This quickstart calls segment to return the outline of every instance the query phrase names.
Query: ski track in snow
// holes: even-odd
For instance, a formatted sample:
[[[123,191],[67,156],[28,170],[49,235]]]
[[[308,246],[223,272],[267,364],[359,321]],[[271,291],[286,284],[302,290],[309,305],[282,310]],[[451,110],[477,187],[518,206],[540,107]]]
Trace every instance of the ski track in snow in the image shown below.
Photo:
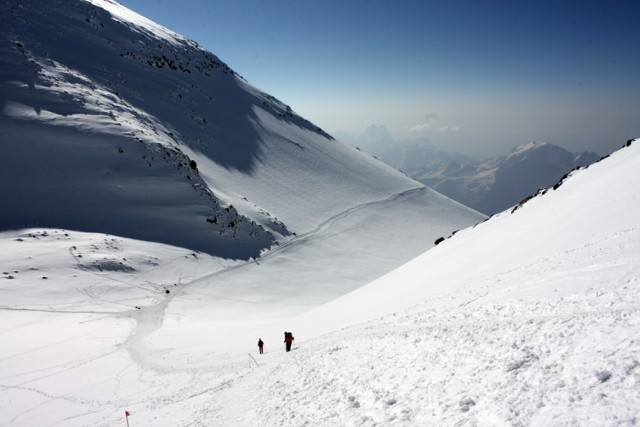
[[[252,264],[254,260],[240,262],[181,284],[181,286],[159,300],[157,304],[146,307],[130,312],[136,320],[136,326],[133,332],[124,345],[141,367],[150,367],[159,368],[158,364],[153,361],[154,352],[147,349],[144,345],[144,339],[159,329],[162,325],[165,311],[173,299],[188,292],[190,286],[208,279],[226,274]],[[357,205],[331,217],[310,231],[295,237],[263,254],[261,258],[273,257],[288,247],[304,241],[328,229],[332,223],[353,213],[370,206],[391,201],[415,192],[426,191],[426,187],[420,187],[395,194],[383,200],[369,202]]]
[[[380,204],[391,202],[397,199],[410,194],[423,191],[427,191],[427,187],[420,187],[400,192],[382,200],[372,201],[356,205],[327,219],[310,231],[301,234],[291,239],[277,247],[262,255],[261,258],[266,258],[272,256],[286,247],[294,246],[302,243],[309,238],[315,236],[321,232],[328,229],[331,225],[333,223],[351,214],[366,208]]]

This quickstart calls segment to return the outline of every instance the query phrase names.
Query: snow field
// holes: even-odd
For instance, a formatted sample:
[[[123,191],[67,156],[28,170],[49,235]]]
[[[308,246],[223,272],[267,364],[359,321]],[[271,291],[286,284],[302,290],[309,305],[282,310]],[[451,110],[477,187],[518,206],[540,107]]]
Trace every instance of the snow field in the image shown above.
[[[12,18],[2,29],[2,88],[11,97],[3,108],[3,147],[10,153],[0,169],[3,196],[13,204],[1,216],[5,230],[40,224],[109,232],[123,237],[50,228],[0,232],[0,425],[112,426],[124,423],[124,410],[130,410],[132,426],[395,425],[636,425],[639,416],[638,369],[640,239],[638,179],[639,143],[571,176],[558,190],[536,197],[512,214],[507,211],[474,228],[464,230],[400,268],[390,271],[431,247],[435,238],[484,219],[360,152],[337,143],[276,100],[245,83],[212,54],[109,1],[34,1],[0,6]],[[292,330],[297,339],[292,353],[281,352],[283,330]],[[204,248],[219,257],[133,238]],[[268,354],[257,357],[256,338],[264,337]],[[275,234],[260,233],[258,223]]]
[[[637,223],[636,187],[613,185],[637,172],[637,147],[612,155],[611,168],[602,163],[575,174],[556,191],[533,199],[513,214],[506,212],[474,228],[463,230],[407,265],[366,286],[312,310],[312,306],[328,296],[322,281],[331,282],[333,272],[322,270],[321,280],[300,293],[296,302],[308,305],[286,308],[290,292],[281,287],[259,287],[258,283],[280,283],[286,270],[293,284],[299,268],[323,256],[346,269],[348,263],[322,245],[314,251],[312,242],[325,242],[334,232],[376,217],[362,208],[286,245],[257,262],[229,263],[184,250],[109,236],[71,232],[34,230],[20,234],[3,233],[2,245],[12,279],[1,280],[0,292],[14,299],[0,313],[2,322],[0,362],[0,401],[2,422],[12,425],[113,425],[121,422],[124,408],[132,412],[131,422],[157,426],[264,425],[298,426],[451,425],[635,425],[639,416],[639,327],[640,227]],[[36,282],[58,287],[59,296],[34,307],[36,285],[28,274],[49,276]],[[282,352],[282,330],[293,330],[296,340],[292,353]],[[140,310],[122,305],[124,296],[144,303]],[[267,354],[257,356],[256,337],[265,339]],[[167,295],[158,283],[177,283]],[[577,212],[591,213],[584,221],[574,221]],[[87,312],[93,301],[98,311]]]
[[[640,144],[636,143],[613,154],[604,161],[575,172],[557,189],[535,197],[515,212],[505,211],[476,226],[461,231],[415,259],[363,287],[343,296],[300,317],[299,321],[309,327],[308,335],[316,335],[330,330],[398,311],[421,302],[431,301],[443,295],[456,295],[456,290],[465,288],[479,296],[484,292],[498,296],[512,292],[539,298],[554,296],[555,292],[577,293],[604,280],[612,284],[638,274],[640,230],[640,195],[637,187],[624,184],[638,177],[637,163],[640,156]],[[552,280],[558,283],[552,289],[548,286]],[[314,321],[320,318],[328,319],[322,322]]]
[[[3,269],[0,284],[0,309],[69,313],[80,312],[102,314],[128,312],[138,307],[154,306],[167,297],[166,290],[175,291],[179,286],[196,278],[232,266],[235,262],[222,260],[186,249],[122,238],[104,234],[97,234],[51,229],[29,229],[16,232],[0,232],[0,246],[3,252]]]
[[[640,414],[640,373],[638,327],[640,320],[638,282],[634,281],[614,289],[605,290],[591,289],[575,295],[543,301],[508,300],[486,304],[474,303],[446,309],[411,310],[340,330],[301,344],[285,355],[271,353],[257,359],[262,365],[226,392],[242,399],[227,407],[221,419],[215,418],[215,426],[235,421],[242,425],[322,426],[443,425],[597,425],[602,426],[635,425]]]
[[[247,341],[269,333],[281,334],[289,325],[288,319],[318,306],[361,286],[387,272],[415,253],[430,247],[438,236],[457,226],[463,227],[468,220],[467,212],[455,210],[455,203],[428,189],[420,189],[398,195],[393,198],[360,205],[319,225],[317,229],[301,234],[253,262],[194,280],[185,289],[184,293],[172,298],[161,328],[150,335],[147,344],[152,346],[169,347],[179,343],[179,347],[200,346],[203,333],[213,342],[225,344],[225,348],[240,351],[245,348]],[[388,250],[389,242],[403,239],[404,246],[392,251]],[[423,213],[429,217],[429,221],[422,220]],[[417,225],[407,229],[406,223]],[[389,217],[398,219],[389,222]],[[273,322],[266,326],[261,323]],[[427,236],[424,240],[417,236]]]

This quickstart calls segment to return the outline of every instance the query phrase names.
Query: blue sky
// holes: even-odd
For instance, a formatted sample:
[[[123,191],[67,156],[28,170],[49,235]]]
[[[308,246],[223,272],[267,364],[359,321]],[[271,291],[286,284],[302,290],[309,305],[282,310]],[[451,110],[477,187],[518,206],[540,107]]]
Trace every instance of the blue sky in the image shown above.
[[[295,0],[120,0],[125,6],[194,40],[218,56],[252,84],[278,98],[330,133],[345,131],[356,135],[371,124],[383,124],[398,138],[427,138],[443,149],[462,152],[481,158],[506,152],[514,146],[532,140],[546,141],[574,150],[592,150],[606,155],[630,137],[640,137],[640,27],[635,20],[640,14],[640,1],[488,1]]]

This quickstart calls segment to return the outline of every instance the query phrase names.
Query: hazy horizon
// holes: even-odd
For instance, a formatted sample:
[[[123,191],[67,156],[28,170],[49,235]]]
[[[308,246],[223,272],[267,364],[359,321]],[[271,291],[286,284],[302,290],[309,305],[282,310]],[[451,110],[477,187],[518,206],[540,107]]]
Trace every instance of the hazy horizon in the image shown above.
[[[174,0],[121,0],[125,6],[200,43],[254,85],[276,97],[331,134],[340,131],[360,133],[370,124],[384,124],[398,139],[425,137],[440,147],[478,157],[497,155],[528,141],[545,141],[573,151],[593,151],[607,155],[629,138],[640,136],[640,52],[640,31],[628,20],[640,12],[640,3],[629,1],[610,3],[604,1],[515,3],[506,1],[483,3],[467,1],[442,2],[412,0],[399,4],[381,0],[327,1],[322,4],[290,1],[268,2],[249,0],[230,2],[195,0],[188,5]]]

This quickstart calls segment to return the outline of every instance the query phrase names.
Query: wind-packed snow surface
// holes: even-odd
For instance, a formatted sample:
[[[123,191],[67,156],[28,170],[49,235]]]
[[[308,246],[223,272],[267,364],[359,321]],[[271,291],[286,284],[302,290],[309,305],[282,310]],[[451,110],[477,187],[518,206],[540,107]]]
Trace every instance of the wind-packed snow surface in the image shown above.
[[[383,275],[431,247],[435,238],[474,224],[482,217],[350,148],[337,143],[276,100],[251,87],[216,58],[189,41],[109,1],[58,1],[4,2],[0,64],[2,91],[0,188],[2,197],[0,250],[0,424],[16,426],[108,426],[125,424],[125,410],[131,425],[173,426],[534,424],[541,425],[634,425],[638,418],[638,354],[639,192],[640,149],[638,142],[586,170],[575,172],[563,185],[473,228],[466,228],[397,271]],[[284,330],[295,333],[294,351],[282,351]],[[266,354],[257,355],[257,338],[266,342]]]

